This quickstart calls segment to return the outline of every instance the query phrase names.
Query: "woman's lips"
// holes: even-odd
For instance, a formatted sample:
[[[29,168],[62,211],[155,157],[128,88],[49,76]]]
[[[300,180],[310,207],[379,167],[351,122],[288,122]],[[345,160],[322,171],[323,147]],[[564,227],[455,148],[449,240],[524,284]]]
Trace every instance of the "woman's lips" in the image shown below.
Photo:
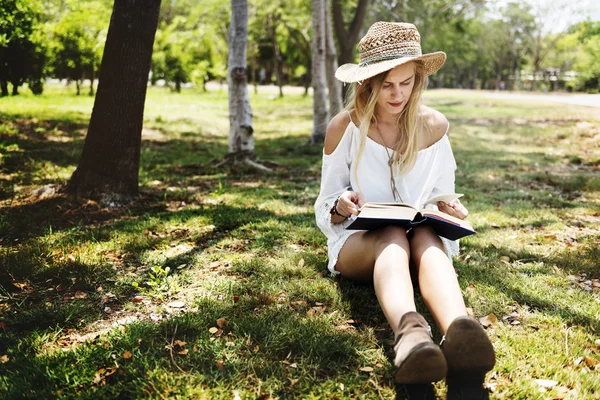
[[[392,102],[388,102],[388,104],[389,104],[393,107],[399,107],[404,103],[402,102],[398,102],[396,103]]]

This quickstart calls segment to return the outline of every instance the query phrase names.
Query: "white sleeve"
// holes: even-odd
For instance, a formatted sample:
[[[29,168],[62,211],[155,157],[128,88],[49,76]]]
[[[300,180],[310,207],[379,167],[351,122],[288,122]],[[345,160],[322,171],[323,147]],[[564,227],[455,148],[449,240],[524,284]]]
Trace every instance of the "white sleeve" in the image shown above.
[[[351,223],[353,219],[349,218],[341,223],[332,223],[330,211],[334,201],[344,192],[351,189],[350,178],[350,170],[352,162],[351,149],[351,133],[347,129],[335,150],[329,155],[323,153],[320,193],[314,205],[315,209],[316,223],[321,230],[328,238],[345,229],[345,227]]]
[[[441,170],[434,185],[434,188],[431,194],[430,198],[436,196],[447,193],[455,193],[455,173],[457,166],[449,141],[448,145],[444,148],[443,157],[441,165]],[[453,241],[445,238],[441,238],[446,254],[452,262],[452,257],[459,254],[460,249],[458,240]],[[437,205],[427,205],[427,208],[432,208],[438,210]]]
[[[442,156],[441,171],[437,178],[432,192],[430,198],[443,194],[455,192],[455,173],[457,166],[449,141],[448,144],[444,149]]]

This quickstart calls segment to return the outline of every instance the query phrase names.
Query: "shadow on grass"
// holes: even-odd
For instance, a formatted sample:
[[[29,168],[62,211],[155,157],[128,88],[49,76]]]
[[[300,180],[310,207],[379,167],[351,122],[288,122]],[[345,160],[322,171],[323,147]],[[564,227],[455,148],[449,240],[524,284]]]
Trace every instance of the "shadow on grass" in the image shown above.
[[[483,286],[494,287],[512,304],[526,305],[531,309],[550,316],[557,316],[568,325],[578,325],[592,333],[600,329],[600,320],[595,316],[583,313],[580,308],[570,307],[567,302],[560,304],[552,300],[549,293],[552,289],[544,290],[540,286],[534,295],[521,286],[524,278],[517,275],[525,275],[530,278],[558,277],[553,265],[569,273],[587,273],[591,275],[589,279],[599,275],[597,268],[597,260],[600,255],[600,250],[591,243],[575,251],[570,249],[544,256],[520,250],[517,254],[518,259],[526,261],[507,264],[499,261],[503,256],[507,258],[516,254],[509,248],[494,246],[481,246],[470,244],[462,250],[467,253],[474,250],[478,251],[485,256],[486,261],[482,263],[457,263],[457,268],[461,282],[475,282]],[[585,291],[570,281],[564,284],[578,290]],[[505,309],[493,311],[503,316]]]

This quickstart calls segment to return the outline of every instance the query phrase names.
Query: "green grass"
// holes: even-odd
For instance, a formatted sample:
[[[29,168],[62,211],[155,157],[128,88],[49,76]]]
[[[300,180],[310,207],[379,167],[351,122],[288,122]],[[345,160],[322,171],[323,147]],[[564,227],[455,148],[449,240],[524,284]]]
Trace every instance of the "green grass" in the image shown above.
[[[270,175],[232,167],[214,168],[227,151],[228,125],[226,92],[176,94],[152,87],[147,96],[140,176],[142,193],[139,202],[127,208],[108,211],[94,202],[66,198],[50,186],[65,183],[77,164],[94,99],[51,86],[45,95],[0,98],[0,398],[235,398],[395,398],[390,343],[392,336],[370,286],[337,280],[326,273],[326,241],[315,226],[312,206],[319,190],[321,148],[304,145],[312,128],[312,99],[293,94],[280,99],[268,93],[251,94],[258,157],[279,164]],[[465,201],[478,234],[462,241],[462,252],[454,261],[467,303],[474,316],[500,320],[487,328],[497,352],[497,364],[486,380],[494,399],[600,399],[600,379],[594,364],[600,360],[600,279],[600,123],[593,108],[491,98],[485,92],[433,90],[425,94],[426,103],[445,113],[451,121],[451,139],[458,164],[457,191],[466,193]],[[546,390],[537,383],[540,378],[557,382]],[[442,397],[446,388],[442,382],[435,387]]]

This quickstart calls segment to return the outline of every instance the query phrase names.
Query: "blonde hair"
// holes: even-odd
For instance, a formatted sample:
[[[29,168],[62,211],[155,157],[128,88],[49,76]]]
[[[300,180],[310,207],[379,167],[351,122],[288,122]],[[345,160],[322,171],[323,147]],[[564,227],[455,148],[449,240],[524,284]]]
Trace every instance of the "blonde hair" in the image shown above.
[[[421,95],[428,82],[428,78],[423,63],[419,60],[412,61],[415,67],[414,74],[414,85],[410,96],[404,108],[398,117],[398,128],[400,135],[392,156],[394,160],[393,168],[394,174],[407,174],[415,164],[418,153],[418,132],[424,125],[421,116]],[[378,124],[375,114],[375,109],[380,91],[386,78],[390,71],[388,71],[370,78],[362,83],[356,83],[351,86],[346,107],[347,111],[357,116],[359,122],[360,140],[354,167],[355,176],[357,176],[358,166],[363,153],[370,126]]]

